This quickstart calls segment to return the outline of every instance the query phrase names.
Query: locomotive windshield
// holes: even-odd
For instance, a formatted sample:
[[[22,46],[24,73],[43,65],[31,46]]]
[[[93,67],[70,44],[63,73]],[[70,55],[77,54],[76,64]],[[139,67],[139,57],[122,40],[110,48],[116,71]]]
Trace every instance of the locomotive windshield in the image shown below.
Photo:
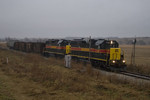
[[[116,48],[118,48],[119,45],[118,42],[111,40],[107,41],[104,43],[106,44],[105,49]]]
[[[108,40],[100,39],[99,40],[91,41],[93,42],[91,46],[91,47],[101,49],[107,49],[114,48],[118,48],[119,45],[117,41],[112,40]]]

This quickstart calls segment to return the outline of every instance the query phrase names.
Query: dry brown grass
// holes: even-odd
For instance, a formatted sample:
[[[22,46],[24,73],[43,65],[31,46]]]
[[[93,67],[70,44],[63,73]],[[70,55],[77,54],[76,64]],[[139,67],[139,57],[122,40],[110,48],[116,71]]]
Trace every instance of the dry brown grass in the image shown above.
[[[5,42],[0,42],[0,47],[7,47],[7,43]]]
[[[4,80],[0,78],[0,100],[16,100],[14,98],[9,91],[9,89],[3,81]]]
[[[148,85],[146,85],[143,88],[141,84],[141,86],[139,89],[139,85],[126,80],[127,79],[122,80],[120,79],[116,76],[108,76],[104,75],[97,70],[93,69],[92,68],[90,64],[87,64],[86,66],[82,63],[72,62],[72,68],[70,69],[64,67],[64,59],[48,58],[43,58],[42,56],[35,54],[29,54],[18,52],[1,50],[0,55],[1,58],[5,58],[6,54],[7,55],[9,59],[9,63],[7,64],[1,64],[0,68],[4,73],[10,77],[15,78],[26,78],[31,81],[35,82],[43,87],[47,88],[44,92],[40,92],[41,94],[46,94],[51,97],[54,97],[51,99],[60,99],[64,100],[69,99],[75,100],[84,99],[89,100],[93,99],[98,100],[131,100],[136,98],[140,99],[149,100],[148,92],[149,93]],[[35,94],[39,93],[39,92],[34,90],[29,89],[25,89],[21,91],[27,91],[24,93],[28,93],[28,95],[36,96]],[[138,94],[142,94],[142,96],[140,95]]]
[[[150,66],[148,65],[133,65],[129,64],[127,68],[127,70],[133,72],[142,74],[147,75],[149,75],[150,77]]]

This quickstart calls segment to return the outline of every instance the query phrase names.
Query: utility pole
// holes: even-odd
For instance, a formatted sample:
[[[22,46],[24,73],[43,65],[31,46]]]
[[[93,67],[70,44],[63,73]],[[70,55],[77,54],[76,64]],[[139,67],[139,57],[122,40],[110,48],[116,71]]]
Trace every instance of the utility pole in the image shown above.
[[[90,63],[91,51],[91,35],[89,38],[89,61]]]

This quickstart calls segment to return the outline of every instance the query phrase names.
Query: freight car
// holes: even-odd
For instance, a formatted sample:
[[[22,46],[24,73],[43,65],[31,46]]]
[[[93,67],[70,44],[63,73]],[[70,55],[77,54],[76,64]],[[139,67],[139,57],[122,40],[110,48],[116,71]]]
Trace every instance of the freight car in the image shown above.
[[[26,50],[26,46],[25,42],[18,42],[20,41],[14,43],[14,49],[16,50],[25,52]]]
[[[44,50],[45,46],[45,43],[37,42],[15,42],[14,45],[14,49],[20,51],[31,53],[38,53],[42,54]]]
[[[32,43],[33,48],[32,52],[37,53],[38,53],[42,54],[44,50],[45,46],[45,43],[37,42],[36,43]]]
[[[31,42],[26,42],[26,52],[30,53],[33,52],[33,48],[34,44]]]
[[[11,49],[14,49],[14,45],[16,41],[17,40],[11,40],[7,42],[7,46]]]

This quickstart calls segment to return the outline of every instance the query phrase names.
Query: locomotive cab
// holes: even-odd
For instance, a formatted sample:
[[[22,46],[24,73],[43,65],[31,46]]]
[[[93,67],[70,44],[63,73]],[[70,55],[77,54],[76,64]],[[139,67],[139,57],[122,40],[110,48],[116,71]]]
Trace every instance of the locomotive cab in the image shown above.
[[[106,61],[105,66],[109,69],[114,70],[118,69],[116,70],[124,70],[126,66],[126,63],[124,59],[124,52],[123,55],[120,47],[119,49],[119,45],[117,41],[113,40],[106,40],[100,39],[94,44],[99,47],[97,48],[103,50],[107,51],[106,54],[105,58],[106,56]]]
[[[109,65],[110,67],[124,69],[126,66],[126,62],[124,58],[124,56],[125,55],[121,54],[121,49],[119,48],[110,48],[110,54],[109,61]]]

